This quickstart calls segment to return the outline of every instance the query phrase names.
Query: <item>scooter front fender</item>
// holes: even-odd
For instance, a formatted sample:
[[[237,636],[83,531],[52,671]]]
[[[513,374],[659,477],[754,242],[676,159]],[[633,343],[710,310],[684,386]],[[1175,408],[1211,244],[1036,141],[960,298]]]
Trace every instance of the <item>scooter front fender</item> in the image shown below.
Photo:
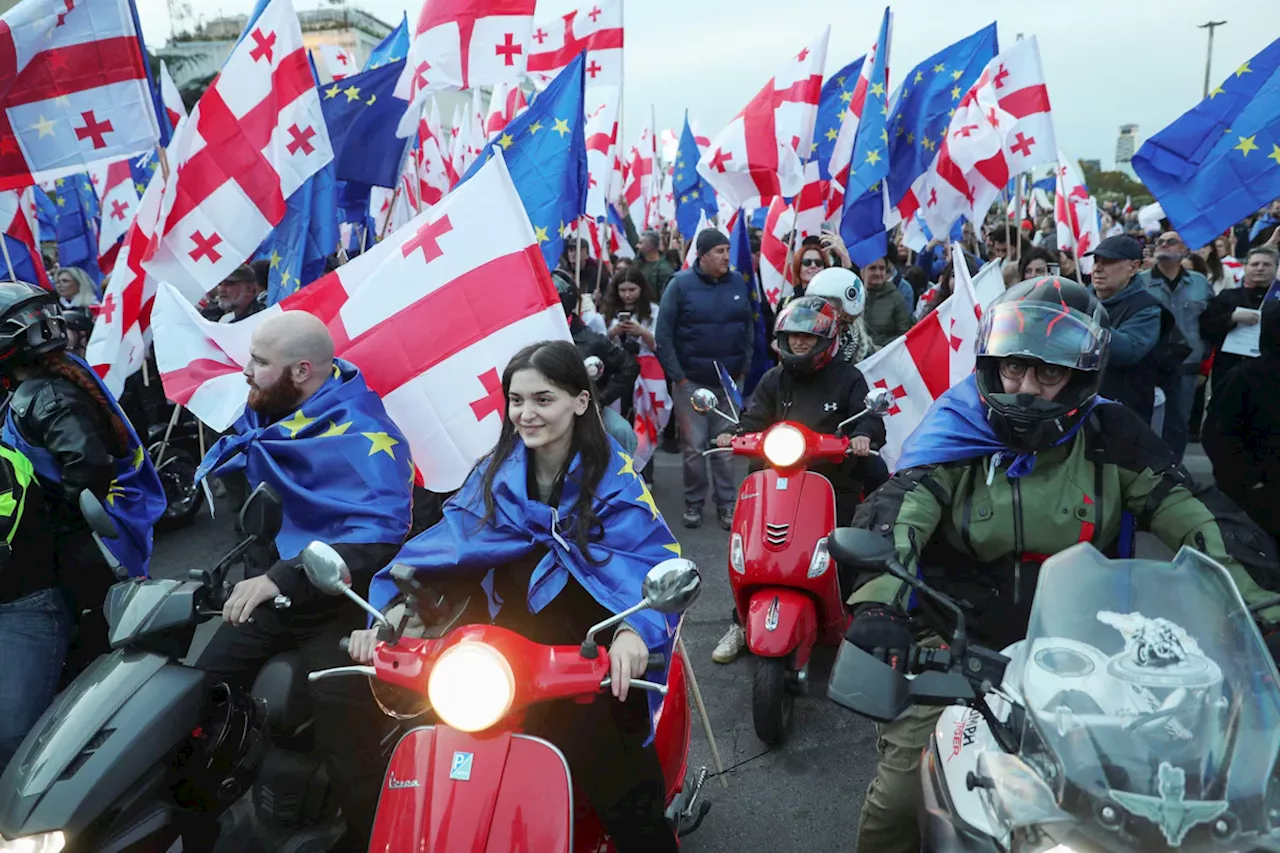
[[[572,853],[574,802],[568,764],[559,749],[543,739],[512,732],[469,734],[443,726],[417,728],[403,735],[390,761],[379,801],[370,849],[390,853],[508,853],[520,850]]]
[[[807,662],[816,639],[817,626],[816,607],[813,599],[806,593],[783,587],[767,587],[754,591],[749,602],[745,630],[748,647],[753,654],[762,657],[783,657],[796,652],[795,668],[802,668]]]

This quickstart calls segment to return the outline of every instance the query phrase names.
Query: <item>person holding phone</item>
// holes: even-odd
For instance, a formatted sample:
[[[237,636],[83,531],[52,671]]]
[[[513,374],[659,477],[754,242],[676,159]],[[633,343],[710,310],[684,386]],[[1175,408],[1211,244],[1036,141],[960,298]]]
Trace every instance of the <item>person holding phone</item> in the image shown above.
[[[606,324],[608,336],[617,341],[633,355],[656,355],[656,344],[654,333],[659,307],[654,297],[653,289],[643,272],[634,266],[614,276],[608,283],[602,301],[601,312]]]

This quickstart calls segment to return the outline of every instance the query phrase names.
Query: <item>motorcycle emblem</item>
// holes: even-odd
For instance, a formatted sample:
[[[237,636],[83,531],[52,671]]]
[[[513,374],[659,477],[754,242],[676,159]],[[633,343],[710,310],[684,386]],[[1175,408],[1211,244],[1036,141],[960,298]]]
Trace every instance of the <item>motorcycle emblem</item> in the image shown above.
[[[775,596],[766,613],[765,625],[765,629],[770,632],[774,631],[778,626],[780,614],[780,601],[778,596]]]
[[[1122,791],[1111,791],[1110,796],[1124,808],[1136,816],[1149,820],[1159,828],[1171,847],[1177,848],[1191,829],[1214,819],[1226,811],[1229,805],[1227,801],[1186,801],[1185,771],[1162,761],[1158,769],[1158,797]]]
[[[387,789],[392,790],[421,787],[420,781],[416,779],[401,780],[396,778],[393,771],[389,776]]]
[[[452,780],[463,781],[467,781],[471,778],[473,762],[473,753],[468,752],[454,751],[449,778]]]

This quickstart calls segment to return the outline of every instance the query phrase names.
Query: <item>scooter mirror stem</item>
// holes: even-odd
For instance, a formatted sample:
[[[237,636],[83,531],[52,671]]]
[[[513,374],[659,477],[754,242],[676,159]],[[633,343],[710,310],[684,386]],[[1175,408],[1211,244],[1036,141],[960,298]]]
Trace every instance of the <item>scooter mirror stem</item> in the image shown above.
[[[837,427],[835,431],[836,434],[841,434],[845,427],[857,421],[868,414],[871,410],[865,407],[862,411],[841,422]]]
[[[645,600],[634,606],[599,623],[590,628],[581,646],[581,654],[583,658],[591,660],[598,656],[598,645],[595,640],[596,635],[603,631],[616,626],[635,613],[648,609],[650,605]]]
[[[379,610],[371,605],[348,587],[342,593],[348,598],[355,603],[372,616],[375,622],[381,627],[394,630],[393,626]]]

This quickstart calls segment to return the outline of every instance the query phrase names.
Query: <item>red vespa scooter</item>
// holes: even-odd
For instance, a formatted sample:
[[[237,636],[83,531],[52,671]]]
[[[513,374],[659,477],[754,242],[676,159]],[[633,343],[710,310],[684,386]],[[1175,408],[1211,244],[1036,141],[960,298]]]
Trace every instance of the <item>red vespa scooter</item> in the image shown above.
[[[371,613],[391,638],[376,645],[374,666],[349,666],[310,673],[310,680],[357,674],[375,679],[375,694],[384,708],[385,684],[421,700],[413,715],[432,709],[441,723],[412,729],[402,736],[389,762],[369,850],[384,853],[609,853],[615,849],[582,793],[574,788],[565,755],[550,742],[520,732],[525,709],[551,700],[595,701],[610,685],[608,652],[596,645],[594,636],[644,608],[672,614],[685,611],[700,591],[700,576],[692,561],[676,558],[655,565],[643,583],[643,602],[591,628],[582,646],[547,646],[531,642],[511,631],[491,625],[443,626],[440,638],[403,639],[382,614],[350,590],[350,575],[339,554],[321,543],[311,543],[301,557],[310,582],[326,594],[347,596]],[[665,773],[667,816],[682,837],[697,828],[711,805],[698,797],[707,776],[705,767],[686,784],[691,719],[682,655],[674,653],[666,686],[633,678],[630,687],[665,694],[654,741]],[[391,569],[398,587],[416,608],[424,591],[408,566]],[[650,659],[650,669],[660,669],[665,661]]]
[[[768,467],[748,475],[739,489],[729,543],[729,576],[737,612],[756,663],[753,682],[752,713],[757,738],[772,747],[784,742],[790,725],[795,695],[804,689],[811,652],[816,643],[838,645],[849,620],[826,542],[835,525],[835,495],[829,479],[807,468],[814,462],[841,462],[851,441],[838,433],[863,416],[883,414],[893,406],[894,396],[885,389],[875,389],[864,399],[865,410],[839,424],[836,435],[818,434],[799,423],[782,420],[764,431],[736,436],[730,448],[713,448],[705,453],[727,452],[764,460]],[[701,388],[692,396],[693,409],[704,414],[714,413],[737,425],[737,419],[718,410],[714,393]]]

